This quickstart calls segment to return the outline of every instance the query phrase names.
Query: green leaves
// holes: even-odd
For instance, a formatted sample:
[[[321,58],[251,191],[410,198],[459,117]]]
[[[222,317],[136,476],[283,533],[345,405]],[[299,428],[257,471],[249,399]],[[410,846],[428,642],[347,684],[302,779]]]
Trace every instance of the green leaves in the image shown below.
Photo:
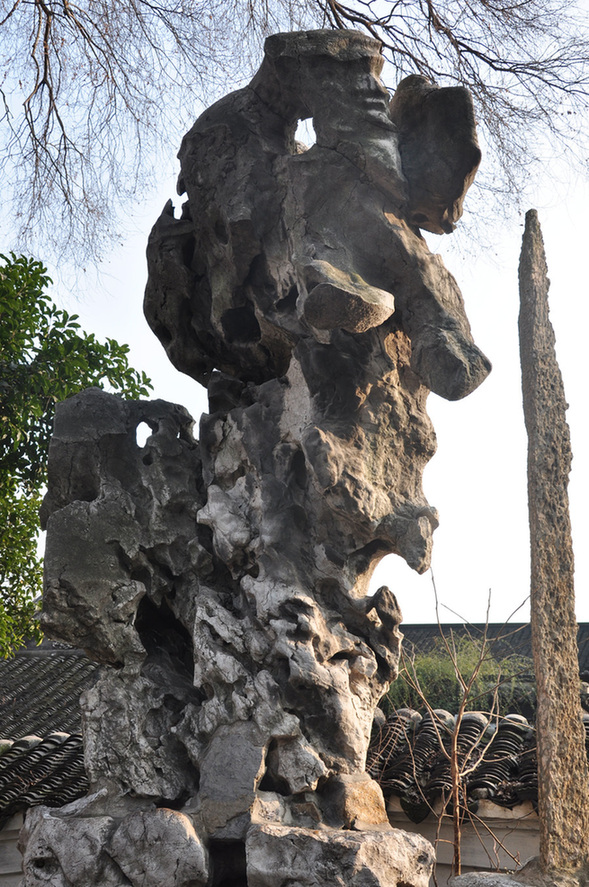
[[[37,541],[39,530],[38,514],[42,498],[41,493],[24,493],[15,481],[3,477],[0,486],[0,656],[7,657],[27,639],[40,641],[42,637],[38,622],[42,583],[42,563],[37,554]]]
[[[466,702],[466,710],[478,710],[506,714],[535,708],[535,690],[532,661],[522,656],[513,654],[496,658],[492,649],[493,640],[485,637],[455,637],[449,634],[445,642],[441,636],[428,652],[418,653],[414,656],[405,654],[399,676],[379,705],[386,711],[406,707],[423,710],[426,701],[433,708],[446,709],[455,715],[463,699],[465,685],[474,677]]]
[[[27,637],[40,637],[35,617],[41,592],[41,563],[36,553],[39,530],[38,515],[46,479],[47,457],[56,403],[90,386],[106,388],[131,398],[146,397],[151,389],[150,381],[144,372],[137,371],[128,365],[128,347],[110,338],[103,343],[81,329],[76,316],[56,307],[45,290],[51,281],[41,262],[12,254],[8,257],[0,254],[0,656],[6,656]]]

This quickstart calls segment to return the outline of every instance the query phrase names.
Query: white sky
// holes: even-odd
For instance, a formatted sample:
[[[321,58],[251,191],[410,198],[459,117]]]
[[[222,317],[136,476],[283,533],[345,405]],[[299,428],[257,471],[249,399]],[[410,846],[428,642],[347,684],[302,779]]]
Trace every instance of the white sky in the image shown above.
[[[517,329],[518,303],[517,269],[524,217],[507,228],[498,228],[496,243],[473,258],[452,247],[453,237],[428,237],[432,249],[443,248],[445,263],[461,285],[476,342],[493,361],[494,371],[478,390],[463,401],[450,403],[430,394],[428,409],[438,436],[438,451],[425,471],[424,488],[430,503],[440,510],[440,526],[434,536],[433,567],[443,621],[485,621],[489,591],[491,595],[491,621],[504,621],[529,595],[529,546],[526,491],[526,440],[522,409]],[[585,541],[589,520],[586,508],[589,478],[589,440],[585,417],[586,385],[581,369],[588,343],[589,314],[586,271],[586,208],[589,204],[589,184],[584,181],[566,189],[553,185],[549,171],[531,206],[538,208],[545,240],[551,285],[551,318],[556,331],[558,355],[568,400],[574,459],[570,491],[576,562],[577,619],[589,622],[589,547]],[[130,361],[153,378],[154,396],[184,404],[197,420],[207,403],[203,388],[170,365],[161,346],[144,321],[141,306],[146,278],[145,251],[149,230],[168,197],[175,198],[175,177],[163,181],[159,196],[141,209],[140,216],[129,214],[136,232],[101,265],[99,282],[86,281],[77,300],[55,289],[52,295],[60,305],[79,314],[84,328],[103,338],[108,336],[131,345]],[[436,620],[431,572],[419,577],[394,555],[379,564],[373,585],[387,584],[397,594],[406,622],[430,622]],[[526,604],[514,620],[525,621],[530,615]]]

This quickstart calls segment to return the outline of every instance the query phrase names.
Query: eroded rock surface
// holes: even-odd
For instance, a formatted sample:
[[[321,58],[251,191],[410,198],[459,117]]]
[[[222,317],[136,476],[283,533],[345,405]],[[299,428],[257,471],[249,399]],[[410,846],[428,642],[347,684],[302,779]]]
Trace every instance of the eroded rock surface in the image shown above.
[[[324,884],[426,885],[432,862],[429,848],[388,827],[381,789],[363,772],[376,703],[397,675],[401,614],[394,593],[385,587],[366,597],[371,571],[384,553],[397,552],[418,572],[428,568],[436,514],[422,494],[421,475],[436,446],[424,403],[431,388],[454,400],[480,383],[490,367],[472,341],[457,283],[426,247],[415,224],[420,214],[445,231],[453,227],[479,158],[468,95],[427,86],[425,111],[418,113],[425,166],[437,140],[450,161],[428,180],[416,157],[405,162],[417,98],[391,105],[377,75],[382,63],[377,43],[354,32],[319,31],[269,37],[262,68],[248,87],[219,101],[200,118],[181,144],[181,188],[189,196],[180,220],[167,207],[150,237],[146,315],[175,365],[208,386],[210,413],[202,417],[198,442],[185,409],[161,402],[127,402],[93,389],[59,406],[50,456],[44,625],[48,634],[82,647],[105,666],[104,675],[83,697],[86,763],[93,792],[86,804],[38,814],[29,823],[25,885],[81,883],[70,857],[80,852],[66,830],[73,821],[88,847],[82,883],[225,887],[257,883]],[[296,121],[312,116],[318,143],[305,152],[293,141]],[[436,101],[449,108],[451,98],[459,109],[454,137],[438,124]],[[289,873],[288,848],[300,845],[296,874]],[[152,431],[144,446],[137,445],[137,427],[145,422]]]
[[[586,878],[589,864],[586,836],[589,831],[589,775],[583,725],[580,717],[577,672],[578,654],[575,610],[573,548],[567,488],[572,458],[569,427],[566,421],[567,405],[562,377],[556,356],[554,331],[549,316],[549,284],[542,234],[536,210],[527,212],[520,262],[520,307],[519,324],[524,414],[528,436],[528,492],[531,562],[531,614],[532,644],[537,690],[537,729],[540,831],[540,861],[545,872],[583,871]]]
[[[285,887],[294,883],[312,887],[327,885],[358,887],[382,887],[402,883],[406,872],[412,872],[411,883],[419,887],[428,887],[433,861],[433,850],[428,841],[418,835],[400,831],[358,833],[347,831],[330,833],[272,825],[253,827],[248,834],[246,849],[248,868],[248,887]]]
[[[480,162],[471,98],[464,88],[440,89],[423,78],[411,77],[401,83],[391,103],[378,77],[383,64],[379,43],[354,31],[315,31],[269,37],[261,70],[247,87],[220,100],[200,117],[181,143],[179,192],[188,194],[181,220],[174,220],[170,203],[153,230],[148,250],[150,273],[145,305],[146,316],[175,366],[206,383],[214,368],[255,383],[285,374],[300,341],[331,344],[346,353],[335,332],[361,333],[384,324],[394,314],[393,328],[400,327],[411,339],[411,366],[425,385],[445,398],[457,399],[471,392],[486,376],[491,366],[472,341],[459,288],[438,257],[430,253],[416,226],[438,232],[451,231],[461,214],[463,198]],[[307,150],[293,139],[300,118],[312,118],[317,142]]]

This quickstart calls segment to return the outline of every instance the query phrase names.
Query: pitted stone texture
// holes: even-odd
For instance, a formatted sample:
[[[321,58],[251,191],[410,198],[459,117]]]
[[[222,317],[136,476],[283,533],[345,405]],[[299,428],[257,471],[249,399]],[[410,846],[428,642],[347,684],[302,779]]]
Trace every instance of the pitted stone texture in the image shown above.
[[[109,783],[146,799],[175,801],[201,793],[197,803],[212,832],[251,811],[261,779],[292,796],[315,791],[330,774],[363,770],[374,707],[396,674],[400,637],[397,627],[401,617],[394,595],[386,589],[364,599],[365,582],[380,552],[404,546],[413,523],[415,546],[402,548],[406,556],[424,557],[434,518],[419,490],[419,450],[412,440],[405,463],[414,473],[395,488],[392,427],[386,412],[383,427],[390,445],[379,442],[365,466],[353,454],[358,439],[371,440],[348,413],[348,397],[317,407],[322,392],[309,391],[302,370],[297,377],[244,390],[245,405],[203,418],[203,466],[185,414],[164,404],[121,404],[116,397],[95,390],[71,399],[59,408],[51,454],[53,476],[59,477],[45,504],[49,529],[45,625],[61,638],[85,644],[94,657],[123,664],[106,674],[83,699],[87,770],[93,787]],[[365,366],[356,384],[357,415],[374,424],[386,391],[380,383],[369,385]],[[64,477],[72,478],[71,496],[90,489],[72,468],[76,434],[93,487],[91,501],[69,501]],[[307,403],[309,416],[331,431],[327,451],[310,442],[307,417],[298,408]],[[147,418],[155,432],[142,449],[135,443],[136,424]],[[345,396],[357,369],[349,360],[337,377]],[[313,477],[314,467],[335,477],[331,498]],[[402,392],[399,402],[410,408],[425,394],[419,385],[414,394]],[[396,522],[389,519],[400,494],[418,499],[404,505]],[[223,736],[231,734],[222,767],[216,763]],[[118,593],[121,588],[134,588],[133,606]],[[400,372],[380,348],[389,366],[388,382]],[[430,442],[418,440],[424,462]],[[232,754],[236,762],[255,761],[254,768],[229,763]],[[95,575],[101,557],[111,567]],[[83,532],[90,544],[71,544]],[[347,412],[347,430],[335,419]],[[336,444],[340,453],[336,467],[331,456]],[[367,395],[357,393],[363,377]],[[423,514],[427,532],[418,532]],[[302,436],[313,461],[306,459]],[[420,425],[430,429],[424,413]]]
[[[425,839],[418,835],[391,829],[382,832],[324,831],[269,825],[251,826],[246,839],[247,878],[248,887],[324,887],[329,884],[338,887],[395,887],[400,884],[415,887],[427,887],[434,863],[433,848]]]
[[[98,786],[106,779],[116,778],[125,789],[147,799],[165,798],[172,801],[194,792],[198,783],[198,770],[191,764],[185,747],[174,734],[173,729],[179,718],[172,709],[182,710],[190,698],[192,688],[183,688],[185,692],[175,693],[173,686],[164,687],[147,677],[132,674],[124,670],[109,673],[84,694],[82,701],[86,769],[91,785]],[[169,669],[163,674],[173,680],[173,670]]]
[[[95,660],[116,664],[142,662],[145,652],[137,630],[136,615],[148,587],[155,605],[160,605],[171,577],[177,577],[191,567],[196,555],[195,515],[202,502],[198,485],[201,479],[199,450],[191,432],[193,421],[184,408],[163,402],[125,402],[100,390],[91,389],[66,401],[57,412],[49,459],[49,489],[41,513],[47,528],[43,628],[52,638],[65,640],[85,649]],[[137,445],[136,430],[144,422],[153,432],[142,449]]]
[[[152,811],[138,812],[127,817],[119,826],[112,838],[109,847],[111,854],[133,887],[197,887],[207,885],[209,875],[208,854],[188,817],[177,811],[162,808]]]
[[[220,100],[199,118],[181,144],[179,192],[188,194],[182,219],[175,220],[169,204],[151,233],[148,249],[149,278],[145,302],[146,316],[175,366],[206,384],[214,368],[256,384],[286,374],[297,342],[311,338],[332,342],[335,330],[358,335],[385,323],[408,334],[412,344],[411,365],[424,384],[442,396],[454,400],[471,392],[486,377],[491,365],[473,343],[458,286],[416,230],[420,223],[434,231],[451,231],[462,212],[462,202],[480,161],[471,100],[465,89],[438,89],[419,78],[420,90],[404,81],[391,105],[379,77],[383,62],[379,43],[355,31],[312,31],[268,37],[262,67],[248,86]],[[312,117],[317,142],[306,151],[293,139],[298,119]]]
[[[540,855],[544,868],[558,871],[589,866],[589,770],[579,706],[577,627],[574,603],[574,562],[567,487],[572,459],[570,434],[566,419],[567,406],[561,372],[556,358],[554,330],[550,321],[548,298],[549,283],[542,235],[536,210],[527,212],[520,264],[520,309],[519,324],[524,414],[528,436],[528,489],[531,555],[531,614],[532,646],[537,687],[537,715],[536,720],[539,786]]]
[[[54,811],[42,806],[29,810],[20,839],[24,854],[22,887],[144,887],[204,887],[208,881],[208,855],[190,820],[181,813],[163,808],[134,812],[121,819],[105,815],[75,815],[74,805],[61,811]]]
[[[41,806],[28,810],[25,825],[20,836],[21,849],[24,855],[22,887],[73,887],[79,885],[100,885],[104,887],[124,887],[129,883],[121,871],[108,854],[107,847],[116,826],[116,821],[108,816],[86,818],[74,817],[63,817],[48,808]]]

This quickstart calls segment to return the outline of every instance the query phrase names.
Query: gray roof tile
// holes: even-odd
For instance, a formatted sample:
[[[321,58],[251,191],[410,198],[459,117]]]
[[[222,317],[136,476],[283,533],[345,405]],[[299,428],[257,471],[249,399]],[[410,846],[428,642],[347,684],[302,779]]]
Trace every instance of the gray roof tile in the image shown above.
[[[422,716],[409,709],[400,709],[379,726],[375,726],[369,750],[366,769],[382,788],[386,799],[396,795],[408,817],[419,823],[449,797],[451,792],[450,765],[447,753],[450,746],[450,737],[455,725],[455,717],[442,710]],[[465,768],[463,803],[475,813],[480,800],[490,800],[502,807],[511,808],[530,800],[536,808],[538,800],[538,786],[535,729],[520,715],[509,715],[495,723],[480,713],[466,712],[458,733],[458,755]],[[589,758],[589,714],[583,714],[587,752]]]
[[[81,693],[96,681],[100,668],[78,650],[44,649],[22,650],[13,659],[0,661],[0,829],[15,814],[31,806],[42,804],[52,807],[61,806],[85,794],[88,789],[88,781],[84,770],[79,699]]]

